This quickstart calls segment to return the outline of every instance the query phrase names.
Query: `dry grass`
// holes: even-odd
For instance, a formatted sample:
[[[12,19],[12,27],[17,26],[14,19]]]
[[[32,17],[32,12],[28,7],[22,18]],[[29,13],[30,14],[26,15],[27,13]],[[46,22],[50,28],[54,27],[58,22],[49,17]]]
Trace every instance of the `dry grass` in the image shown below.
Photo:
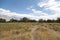
[[[60,40],[60,23],[0,23],[0,40]],[[32,33],[32,31],[33,31],[33,32]]]

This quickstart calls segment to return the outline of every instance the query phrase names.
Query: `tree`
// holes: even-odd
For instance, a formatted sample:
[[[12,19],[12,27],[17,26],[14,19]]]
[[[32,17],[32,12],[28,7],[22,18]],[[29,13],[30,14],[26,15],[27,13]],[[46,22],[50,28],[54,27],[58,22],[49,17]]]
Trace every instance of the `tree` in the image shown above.
[[[57,22],[60,23],[60,18],[57,18]]]
[[[1,18],[0,17],[0,22],[6,22],[6,20]]]
[[[31,20],[30,18],[29,22],[38,22],[35,20]]]
[[[11,18],[9,22],[18,22],[18,20],[12,18],[12,20]]]
[[[48,23],[52,22],[52,20],[48,19],[47,21]]]
[[[46,20],[41,19],[37,22],[42,22],[40,23],[45,22],[46,22]]]
[[[21,19],[20,22],[28,22],[29,20],[29,19],[25,17]]]
[[[32,20],[27,18],[28,17],[25,17],[21,19],[20,22],[36,22],[36,20]]]

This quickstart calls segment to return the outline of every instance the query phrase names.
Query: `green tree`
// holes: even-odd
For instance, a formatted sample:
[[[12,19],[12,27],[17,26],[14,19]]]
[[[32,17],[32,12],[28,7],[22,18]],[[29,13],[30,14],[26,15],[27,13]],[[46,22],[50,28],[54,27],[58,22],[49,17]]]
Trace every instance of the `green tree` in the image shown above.
[[[57,22],[60,23],[60,18],[57,18]]]
[[[49,19],[48,18],[47,22],[50,23],[53,21]]]
[[[28,22],[29,20],[29,19],[25,17],[21,19],[20,22]]]
[[[12,20],[11,18],[9,22],[18,22],[18,20],[12,18]]]
[[[40,23],[45,22],[47,21],[42,19],[41,19],[40,18],[38,22],[42,22]]]
[[[6,22],[6,20],[1,18],[0,17],[0,22]]]
[[[31,20],[30,18],[29,22],[38,22],[35,20]]]

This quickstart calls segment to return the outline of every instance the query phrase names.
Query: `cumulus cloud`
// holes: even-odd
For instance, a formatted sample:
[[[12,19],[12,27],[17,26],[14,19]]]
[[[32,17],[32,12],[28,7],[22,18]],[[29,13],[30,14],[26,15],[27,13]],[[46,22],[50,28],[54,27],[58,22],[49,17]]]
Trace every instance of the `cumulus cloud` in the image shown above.
[[[36,14],[42,16],[47,15],[49,15],[41,11],[34,9],[32,9],[32,11],[35,15],[36,12]]]
[[[28,17],[28,18],[37,20],[40,19],[45,19],[43,20],[52,19],[57,19],[57,17],[60,17],[60,2],[53,0],[46,0],[44,3],[43,1],[38,3],[37,5],[41,8],[45,7],[44,8],[44,10],[52,10],[53,14],[49,15],[49,14],[44,12],[41,10],[37,10],[31,6],[30,8],[26,8],[31,11],[32,11],[32,13],[26,14],[19,13],[13,12],[12,11],[1,8],[0,9],[0,17],[6,19],[6,20],[10,20],[12,18],[19,19],[24,17]]]
[[[34,19],[34,16],[30,14],[24,14],[13,12],[12,11],[1,8],[0,9],[0,18],[5,18],[3,19],[9,20],[13,18],[18,19],[25,17],[32,18],[33,17]]]
[[[35,10],[37,9],[35,8],[31,8],[33,7],[27,8],[32,11],[32,13],[35,17],[37,19],[46,19],[44,20],[51,19],[55,19],[56,20],[59,16],[60,18],[60,1],[52,0],[45,0],[47,1],[42,1],[41,3],[41,1],[36,5],[39,6],[41,8],[45,8],[41,10]],[[48,10],[51,10],[49,13],[43,12],[42,10],[46,10],[44,11]],[[51,15],[48,14],[51,13],[52,10],[52,13]]]
[[[53,11],[54,12],[53,16],[56,17],[60,17],[60,2],[59,2],[55,0],[47,0],[47,2],[39,2],[38,5],[40,7],[44,7],[46,11],[47,9],[48,11],[48,9]],[[51,15],[50,14],[50,16],[51,16]]]

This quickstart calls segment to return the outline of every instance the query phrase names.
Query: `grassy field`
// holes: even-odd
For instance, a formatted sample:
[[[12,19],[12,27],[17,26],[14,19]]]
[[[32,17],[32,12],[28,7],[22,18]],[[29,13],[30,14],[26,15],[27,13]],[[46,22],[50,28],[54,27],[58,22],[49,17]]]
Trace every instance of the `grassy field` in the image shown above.
[[[20,22],[22,23],[0,23],[0,40],[60,40],[60,23],[26,23]]]

